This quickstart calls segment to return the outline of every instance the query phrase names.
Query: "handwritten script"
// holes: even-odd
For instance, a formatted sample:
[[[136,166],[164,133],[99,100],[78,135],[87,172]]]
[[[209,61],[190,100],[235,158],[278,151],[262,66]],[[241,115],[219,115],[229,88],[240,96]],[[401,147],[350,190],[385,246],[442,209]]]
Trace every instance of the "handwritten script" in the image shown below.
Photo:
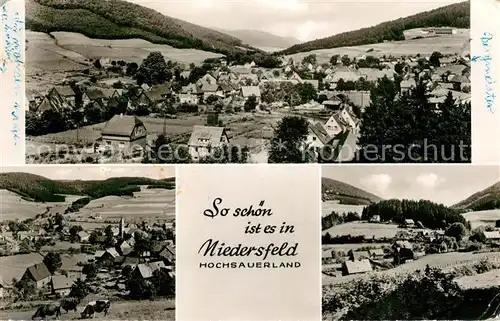
[[[2,27],[1,32],[2,51],[0,61],[0,71],[2,78],[2,97],[11,88],[13,96],[12,100],[6,99],[2,103],[6,102],[10,105],[9,110],[10,117],[12,121],[12,125],[10,130],[14,145],[17,145],[20,138],[20,115],[22,103],[24,95],[23,88],[24,48],[23,44],[24,22],[19,11],[8,8],[8,4],[14,2],[7,2],[2,5],[1,12]],[[8,84],[11,80],[12,78],[12,82],[10,86]]]
[[[492,69],[491,42],[493,38],[492,34],[486,31],[480,39],[484,51],[484,55],[480,56],[473,56],[471,59],[473,63],[484,62],[485,95],[485,100],[486,106],[493,114],[493,107],[495,100],[496,96],[494,91],[493,86],[497,81],[494,81]]]

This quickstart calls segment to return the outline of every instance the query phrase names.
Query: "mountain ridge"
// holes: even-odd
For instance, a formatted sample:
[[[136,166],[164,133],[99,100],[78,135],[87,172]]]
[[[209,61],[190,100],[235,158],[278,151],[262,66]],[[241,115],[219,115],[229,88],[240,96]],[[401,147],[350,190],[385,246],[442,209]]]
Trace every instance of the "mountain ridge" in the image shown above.
[[[429,27],[452,27],[470,29],[470,0],[463,2],[449,5],[432,10],[426,11],[402,18],[385,22],[369,27],[342,33],[292,46],[282,51],[275,53],[277,55],[288,55],[316,50],[343,47],[357,46],[384,42],[385,40],[390,41],[404,40],[404,31],[409,29]]]
[[[339,200],[341,204],[358,205],[366,205],[378,202],[384,199],[372,193],[366,191],[362,189],[340,181],[333,179],[322,177],[322,201],[328,201]]]
[[[122,0],[109,0],[105,1],[91,0],[26,0],[25,4],[26,12],[26,29],[48,33],[56,31],[64,31],[80,33],[90,38],[107,39],[123,39],[140,38],[154,43],[170,45],[176,48],[189,48],[205,50],[224,54],[257,49],[244,45],[241,40],[214,30],[193,24],[176,18],[170,17],[152,9]]]
[[[279,36],[269,32],[257,30],[247,29],[237,29],[233,30],[217,28],[213,28],[213,29],[234,37],[240,39],[244,43],[253,47],[257,48],[266,47],[287,48],[294,45],[301,43],[301,41],[293,37],[287,37]]]
[[[475,210],[488,209],[491,207],[500,206],[500,181],[490,186],[471,195],[465,199],[451,206],[451,207],[456,209]]]

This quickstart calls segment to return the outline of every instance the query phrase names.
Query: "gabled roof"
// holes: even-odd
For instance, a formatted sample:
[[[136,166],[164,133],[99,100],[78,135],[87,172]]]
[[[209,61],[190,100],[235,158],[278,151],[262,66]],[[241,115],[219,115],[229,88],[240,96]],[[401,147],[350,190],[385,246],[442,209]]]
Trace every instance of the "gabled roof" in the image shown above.
[[[357,261],[364,259],[368,259],[370,256],[368,252],[366,251],[351,251],[351,254],[354,260]]]
[[[487,240],[488,239],[500,239],[500,231],[490,231],[492,232],[485,231],[484,234]]]
[[[67,289],[71,288],[73,283],[73,280],[64,275],[53,275],[51,281],[52,279],[52,286],[54,290]]]
[[[317,122],[319,123],[313,124],[309,124],[309,127],[310,129],[319,140],[325,145],[327,145],[333,138],[328,135],[328,134],[321,123]]]
[[[384,254],[384,253],[383,249],[382,249],[378,248],[380,249],[375,249],[369,250],[370,255],[375,256],[383,256]]]
[[[144,264],[138,264],[136,268],[136,269],[142,278],[147,279],[147,278],[151,278],[153,276],[153,272],[150,266],[146,264],[142,263]]]
[[[129,136],[133,133],[132,132],[136,125],[143,125],[142,121],[138,120],[140,119],[135,116],[123,115],[114,115],[106,124],[101,133],[103,135]]]
[[[48,269],[44,263],[38,263],[27,268],[27,271],[34,281],[39,281],[47,278],[51,276],[51,275]]]
[[[105,94],[99,89],[95,88],[90,88],[86,90],[85,93],[90,100],[95,100],[100,99],[107,98]]]
[[[55,90],[63,97],[66,97],[75,96],[75,92],[73,90],[70,86],[54,86]]]
[[[193,129],[189,142],[189,146],[200,147],[206,147],[210,145],[217,145],[221,143],[223,135],[225,134],[225,127],[202,126],[196,125]]]
[[[214,83],[215,84],[204,84],[201,89],[201,92],[214,92],[218,91],[220,86],[218,84]]]
[[[111,254],[110,255],[114,258],[118,257],[120,256],[116,249],[114,248],[110,248],[106,249],[105,253]]]
[[[186,86],[182,87],[181,92],[181,93],[186,94],[190,93],[192,94],[196,94],[200,92],[200,91],[197,85],[192,83]]]
[[[357,261],[345,261],[344,263],[348,274],[364,273],[372,271],[372,267],[370,262],[367,258],[363,260]]]
[[[135,266],[139,264],[139,258],[133,257],[125,257],[124,261],[122,265],[125,266],[129,266],[127,265],[134,266]]]
[[[249,97],[253,95],[254,95],[257,97],[261,97],[261,94],[259,86],[242,86],[241,88],[243,96],[244,97]]]
[[[66,109],[70,108],[70,107],[61,96],[62,95],[59,95],[57,91],[53,90],[52,90],[42,101],[37,107],[37,111],[42,112],[49,110],[52,110],[60,112]]]
[[[168,260],[176,259],[175,258],[175,250],[169,246],[167,246],[160,252],[159,256],[164,258]]]

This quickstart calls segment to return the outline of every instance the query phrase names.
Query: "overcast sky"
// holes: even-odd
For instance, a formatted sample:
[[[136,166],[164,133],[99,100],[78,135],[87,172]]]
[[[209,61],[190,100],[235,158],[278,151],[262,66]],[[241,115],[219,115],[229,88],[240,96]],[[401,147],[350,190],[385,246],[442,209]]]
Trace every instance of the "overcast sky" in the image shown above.
[[[437,1],[427,0],[367,0],[361,1],[353,0],[195,0],[127,0],[156,10],[169,16],[191,22],[202,26],[226,29],[249,29],[265,31],[281,36],[294,37],[302,41],[307,41],[330,36],[343,32],[371,26],[387,21],[434,9],[454,3],[463,2],[463,0],[441,0]]]
[[[44,166],[40,165],[35,166],[9,167],[2,167],[0,172],[26,172],[44,176],[44,177],[56,180],[101,180],[113,177],[144,177],[156,179],[162,179],[176,176],[175,175],[175,166],[125,166],[121,165],[117,166],[97,166],[93,165],[89,166],[85,166],[71,165],[67,166],[59,165],[48,165]]]
[[[344,182],[372,193],[386,199],[394,198],[401,199],[425,199],[451,206],[475,193],[492,185],[500,180],[500,167],[496,166],[450,165],[411,165],[385,166],[370,165],[366,166],[324,166],[322,176]]]

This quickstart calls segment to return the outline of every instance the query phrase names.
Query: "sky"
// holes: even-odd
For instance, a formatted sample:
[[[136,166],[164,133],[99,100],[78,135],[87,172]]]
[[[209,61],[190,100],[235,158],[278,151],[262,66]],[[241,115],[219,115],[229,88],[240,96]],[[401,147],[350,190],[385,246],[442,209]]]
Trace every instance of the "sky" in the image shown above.
[[[322,172],[323,177],[335,179],[365,190],[386,199],[396,198],[401,199],[413,199],[417,200],[424,199],[451,206],[484,189],[500,181],[500,166],[450,165],[391,165],[385,166],[369,165],[367,166],[324,166]]]
[[[121,165],[115,166],[98,166],[92,165],[88,166],[70,165],[40,165],[32,166],[22,166],[2,167],[0,172],[24,172],[36,174],[50,179],[59,180],[103,180],[112,177],[143,177],[157,179],[163,179],[175,176],[175,166],[125,166]]]
[[[372,26],[382,22],[392,20],[455,3],[463,2],[463,0],[441,0],[437,1],[427,0],[366,0],[362,1],[354,0],[155,0],[126,0],[134,3],[151,8],[169,16],[207,27],[232,30],[245,29],[257,30],[269,32],[279,36],[294,37],[302,41],[308,41],[366,27]]]

